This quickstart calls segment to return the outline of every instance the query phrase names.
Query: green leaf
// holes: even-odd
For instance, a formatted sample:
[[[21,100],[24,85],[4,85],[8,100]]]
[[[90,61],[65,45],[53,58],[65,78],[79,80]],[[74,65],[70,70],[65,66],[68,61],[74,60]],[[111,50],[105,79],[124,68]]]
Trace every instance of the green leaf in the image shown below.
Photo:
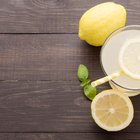
[[[93,100],[93,99],[96,95],[96,88],[94,88],[90,85],[92,84],[89,84],[85,86],[84,89],[84,93],[87,98],[91,100]]]
[[[78,68],[78,70],[77,75],[79,80],[83,82],[84,81],[88,78],[88,71],[87,67],[82,64],[80,64]]]
[[[81,82],[80,86],[84,87],[85,86],[90,83],[90,80],[88,79],[84,80],[86,81]]]

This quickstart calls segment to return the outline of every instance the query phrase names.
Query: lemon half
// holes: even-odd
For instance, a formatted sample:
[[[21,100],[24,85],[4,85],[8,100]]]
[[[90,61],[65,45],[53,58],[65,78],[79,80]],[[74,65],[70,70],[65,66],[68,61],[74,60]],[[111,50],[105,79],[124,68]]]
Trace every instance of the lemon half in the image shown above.
[[[123,93],[110,89],[112,90],[106,90],[98,94],[93,100],[91,106],[91,111],[93,119],[94,119],[98,126],[99,126],[104,129],[108,131],[119,131],[125,128],[130,124],[132,120],[134,115],[134,111],[133,106],[131,100],[127,97],[129,96],[123,94]]]

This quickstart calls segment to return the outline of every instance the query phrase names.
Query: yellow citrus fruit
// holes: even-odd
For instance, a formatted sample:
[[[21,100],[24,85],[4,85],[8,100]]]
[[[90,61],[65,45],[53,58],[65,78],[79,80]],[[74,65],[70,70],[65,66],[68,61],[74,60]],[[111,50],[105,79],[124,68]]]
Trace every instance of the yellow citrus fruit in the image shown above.
[[[104,42],[107,37],[115,30],[125,25],[126,21],[126,12],[125,8],[121,5],[111,2],[104,2],[106,3],[99,4],[85,12],[81,18],[79,24],[79,38],[82,40],[84,40],[91,45],[96,46],[101,46]]]
[[[137,38],[129,40],[125,43],[124,42],[124,46],[122,46],[122,48],[120,52],[119,59],[119,63],[121,68],[124,72],[126,74],[132,78],[135,79],[140,79],[140,37],[137,37]]]
[[[128,96],[120,92],[110,89],[112,90],[106,90],[100,93],[96,96],[95,97],[92,102],[91,107],[91,111],[93,119],[94,119],[98,126],[99,126],[104,129],[108,131],[119,131],[125,128],[130,124],[132,120],[134,115],[134,111],[133,106],[131,101],[128,97]]]

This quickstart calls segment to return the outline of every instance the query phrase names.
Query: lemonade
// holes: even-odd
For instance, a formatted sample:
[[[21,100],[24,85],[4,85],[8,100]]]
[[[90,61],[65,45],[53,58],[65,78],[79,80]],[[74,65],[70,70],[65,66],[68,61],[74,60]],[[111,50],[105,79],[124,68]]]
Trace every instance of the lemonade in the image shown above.
[[[106,75],[109,75],[122,69],[122,70],[126,71],[124,72],[126,73],[114,79],[110,82],[110,84],[113,89],[117,89],[121,91],[126,92],[131,96],[135,95],[140,93],[140,78],[139,80],[140,68],[140,26],[132,25],[131,26],[127,26],[122,28],[118,30],[112,34],[110,36],[106,41],[103,46],[101,52],[101,63],[104,71]]]

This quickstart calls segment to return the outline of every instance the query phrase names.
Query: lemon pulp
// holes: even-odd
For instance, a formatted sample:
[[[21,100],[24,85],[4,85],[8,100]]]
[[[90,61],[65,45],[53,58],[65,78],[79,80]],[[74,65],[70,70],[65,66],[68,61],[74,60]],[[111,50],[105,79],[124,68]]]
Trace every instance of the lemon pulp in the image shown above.
[[[93,100],[91,105],[91,109],[93,118],[98,125],[102,128],[108,131],[117,131],[121,130],[125,128],[129,125],[133,118],[133,112],[134,114],[133,107],[133,106],[130,100],[127,96],[120,92],[113,90],[105,90],[97,95]]]

